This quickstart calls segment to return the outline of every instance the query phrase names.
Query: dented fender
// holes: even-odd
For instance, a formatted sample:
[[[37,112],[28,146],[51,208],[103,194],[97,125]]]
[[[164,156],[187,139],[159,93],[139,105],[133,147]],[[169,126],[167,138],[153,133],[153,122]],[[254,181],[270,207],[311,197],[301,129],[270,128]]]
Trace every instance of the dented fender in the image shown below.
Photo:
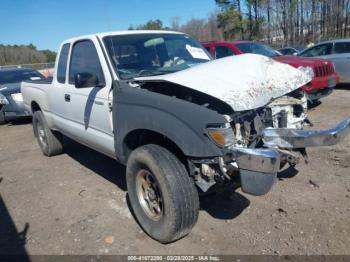
[[[127,83],[119,82],[113,90],[113,109],[112,109],[115,143],[115,150],[117,158],[123,163],[127,162],[128,152],[124,142],[127,135],[136,130],[146,130],[155,132],[165,136],[176,144],[187,157],[212,158],[223,154],[220,148],[215,145],[206,135],[206,127],[208,123],[224,123],[226,122],[223,116],[210,109],[179,99],[131,86]]]

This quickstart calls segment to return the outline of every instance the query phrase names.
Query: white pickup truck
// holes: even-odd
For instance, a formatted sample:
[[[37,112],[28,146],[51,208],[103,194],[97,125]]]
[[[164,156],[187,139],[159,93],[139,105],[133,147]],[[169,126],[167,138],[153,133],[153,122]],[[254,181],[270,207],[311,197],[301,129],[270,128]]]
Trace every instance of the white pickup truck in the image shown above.
[[[311,80],[313,71],[308,68],[297,69],[262,56],[249,54],[212,61],[206,50],[197,42],[185,34],[165,31],[127,31],[96,34],[65,40],[60,47],[52,81],[47,80],[22,82],[22,88],[25,108],[32,113],[34,133],[45,156],[52,156],[63,152],[61,137],[66,136],[113,158],[127,166],[126,175],[129,199],[136,218],[147,234],[163,243],[172,242],[188,234],[197,221],[199,209],[198,190],[206,192],[218,186],[229,185],[236,188],[240,186],[244,192],[256,195],[266,194],[276,181],[277,173],[284,164],[296,165],[299,159],[306,156],[306,147],[337,144],[350,131],[350,117],[332,129],[312,131],[302,129],[308,125],[306,99],[300,88]]]

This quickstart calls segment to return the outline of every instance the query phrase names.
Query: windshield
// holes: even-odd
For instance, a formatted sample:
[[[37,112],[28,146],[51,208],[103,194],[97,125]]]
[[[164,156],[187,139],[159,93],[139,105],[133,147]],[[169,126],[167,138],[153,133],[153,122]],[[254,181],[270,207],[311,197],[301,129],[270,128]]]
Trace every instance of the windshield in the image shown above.
[[[238,48],[244,53],[249,53],[258,54],[270,57],[279,56],[280,54],[270,47],[266,45],[259,43],[237,43],[236,46]]]
[[[197,42],[192,39],[188,36],[179,34],[162,33],[164,34],[140,34],[120,35],[108,36],[104,38],[104,42],[114,67],[121,79],[131,79],[137,77],[164,74],[175,72],[191,67],[197,64],[211,60],[209,53]]]
[[[15,69],[11,70],[0,70],[0,84],[20,83],[21,82],[27,80],[32,80],[40,78],[45,78],[40,73],[34,70],[28,69]]]

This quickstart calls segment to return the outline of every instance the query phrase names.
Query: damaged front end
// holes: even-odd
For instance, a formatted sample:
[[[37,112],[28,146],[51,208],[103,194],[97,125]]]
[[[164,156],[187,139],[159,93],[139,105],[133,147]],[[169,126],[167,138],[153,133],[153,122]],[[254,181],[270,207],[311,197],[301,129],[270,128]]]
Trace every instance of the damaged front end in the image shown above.
[[[227,149],[221,161],[222,169],[232,177],[239,173],[242,190],[247,193],[258,195],[266,194],[271,188],[276,180],[277,174],[283,164],[288,163],[295,166],[301,156],[306,158],[306,148],[320,146],[332,146],[342,141],[350,132],[350,117],[332,128],[321,130],[305,130],[293,128],[265,128],[258,136],[253,148],[247,147],[240,147],[236,145]]]
[[[195,165],[200,168],[196,177],[197,185],[205,191],[218,182],[229,181],[236,183],[238,182],[244,192],[254,195],[262,195],[269,192],[276,180],[278,171],[286,164],[294,166],[303,158],[307,160],[306,148],[320,146],[332,146],[342,141],[350,132],[350,118],[344,120],[334,127],[329,129],[317,130],[308,130],[292,127],[296,122],[287,122],[290,118],[294,120],[297,116],[288,117],[284,115],[287,119],[282,121],[286,121],[286,125],[274,120],[273,107],[270,105],[256,110],[244,112],[237,112],[231,116],[225,116],[229,120],[232,133],[232,143],[230,146],[223,148],[223,156],[214,160],[202,162],[195,161]],[[300,126],[305,119],[296,124]],[[308,124],[306,121],[304,125]]]
[[[244,192],[255,195],[262,195],[269,192],[276,180],[278,171],[287,163],[291,165],[297,164],[302,157],[307,158],[305,147],[316,146],[326,146],[333,145],[341,141],[350,131],[350,118],[345,120],[332,129],[312,131],[303,129],[312,125],[307,117],[307,98],[300,88],[309,82],[312,77],[308,74],[284,64],[279,63],[265,57],[250,55],[243,55],[232,58],[221,59],[186,70],[172,74],[136,79],[143,89],[187,101],[217,112],[224,117],[227,123],[207,123],[205,135],[221,149],[222,155],[208,159],[189,157],[189,169],[196,183],[204,192],[208,190],[214,185],[229,182],[238,182]],[[241,70],[248,67],[252,70]]]
[[[242,189],[244,192],[256,195],[261,195],[266,193],[270,190],[274,183],[278,172],[283,161],[295,164],[299,153],[306,155],[305,147],[326,146],[334,145],[342,141],[350,132],[350,117],[337,125],[333,128],[321,130],[303,130],[291,128],[265,128],[261,134],[262,148],[241,148],[233,147],[227,151],[223,158],[226,161],[224,166],[226,170],[232,169],[232,166],[236,167],[236,171],[239,171]]]

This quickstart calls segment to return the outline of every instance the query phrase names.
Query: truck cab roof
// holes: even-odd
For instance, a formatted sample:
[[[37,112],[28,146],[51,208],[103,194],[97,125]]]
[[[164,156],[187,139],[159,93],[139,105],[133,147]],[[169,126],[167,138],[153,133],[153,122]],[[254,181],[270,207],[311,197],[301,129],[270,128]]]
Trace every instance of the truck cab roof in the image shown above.
[[[69,42],[73,42],[78,40],[81,39],[95,37],[97,37],[101,39],[106,36],[115,35],[126,35],[145,34],[185,34],[183,33],[174,31],[162,30],[126,30],[122,31],[114,31],[97,33],[93,34],[83,35],[72,38],[70,38],[64,41],[62,44]]]

